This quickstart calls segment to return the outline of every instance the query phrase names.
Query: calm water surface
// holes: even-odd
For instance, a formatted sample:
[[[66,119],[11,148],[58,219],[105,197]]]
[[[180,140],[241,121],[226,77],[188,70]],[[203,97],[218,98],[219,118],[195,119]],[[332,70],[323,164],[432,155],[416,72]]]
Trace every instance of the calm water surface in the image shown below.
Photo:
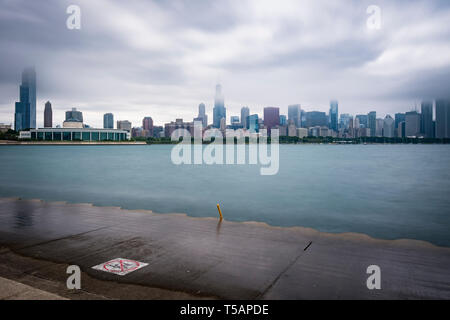
[[[102,206],[119,206],[129,209],[149,209],[160,213],[183,212],[196,217],[217,216],[216,204],[220,202],[225,219],[236,221],[259,221],[278,226],[304,226],[327,232],[358,232],[385,239],[408,238],[426,240],[439,245],[450,246],[450,145],[354,145],[344,146],[322,145],[280,145],[280,170],[276,176],[260,176],[259,167],[254,165],[214,166],[173,165],[170,156],[172,145],[148,146],[0,146],[1,171],[0,197],[16,196],[49,200],[61,200],[78,203],[84,202]]]

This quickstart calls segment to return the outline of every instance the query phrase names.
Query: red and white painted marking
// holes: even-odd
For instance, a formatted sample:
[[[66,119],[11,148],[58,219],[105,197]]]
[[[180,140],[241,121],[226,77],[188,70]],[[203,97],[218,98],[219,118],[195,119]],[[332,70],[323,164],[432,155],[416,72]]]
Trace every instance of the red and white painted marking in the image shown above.
[[[121,258],[116,258],[101,264],[97,265],[92,268],[97,270],[116,274],[122,276],[123,276],[144,267],[148,265],[147,263],[140,262],[133,260]]]

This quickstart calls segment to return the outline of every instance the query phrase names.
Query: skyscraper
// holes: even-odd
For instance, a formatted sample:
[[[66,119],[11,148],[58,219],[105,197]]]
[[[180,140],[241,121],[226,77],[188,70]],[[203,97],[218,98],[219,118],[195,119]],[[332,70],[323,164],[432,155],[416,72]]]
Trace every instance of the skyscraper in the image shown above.
[[[153,121],[151,117],[145,117],[143,120],[142,126],[144,131],[145,131],[145,136],[149,137],[153,137]]]
[[[114,117],[112,113],[107,113],[105,114],[104,115],[103,124],[103,128],[108,129],[113,129],[114,127]]]
[[[194,119],[194,121],[198,121],[202,122],[203,129],[207,127],[207,116],[205,110],[205,105],[204,103],[200,103],[198,107],[198,117]]]
[[[18,131],[25,129],[32,128],[36,128],[36,74],[34,68],[30,67],[24,70],[22,74],[22,83],[20,87],[20,100],[15,105],[15,130]]]
[[[450,100],[440,99],[436,101],[436,138],[450,138]]]
[[[241,110],[241,124],[244,129],[248,128],[248,126],[247,119],[250,114],[249,112],[249,108],[247,107],[242,107]]]
[[[270,136],[271,134],[271,129],[276,126],[278,126],[280,121],[279,108],[275,107],[267,107],[265,108],[264,109],[264,124],[267,130],[268,135]]]
[[[286,115],[280,115],[280,119],[279,123],[280,121],[280,126],[284,126],[287,125],[287,119]]]
[[[341,129],[349,129],[350,125],[350,121],[351,123],[353,121],[353,117],[349,114],[341,114],[339,118],[339,124],[338,128]]]
[[[368,128],[368,115],[356,115],[355,119],[358,119],[359,124],[359,128]]]
[[[129,132],[131,132],[132,125],[130,121],[126,120],[121,120],[117,121],[117,129],[120,130],[125,130]]]
[[[44,116],[44,128],[52,128],[52,107],[50,101],[48,101],[45,103]]]
[[[68,121],[74,121],[83,122],[83,116],[81,111],[77,111],[77,109],[73,107],[71,111],[66,111],[66,116],[65,120]]]
[[[420,115],[415,111],[409,111],[411,112],[406,112],[405,119],[405,136],[408,137],[415,137],[419,136],[420,132]]]
[[[226,109],[224,105],[224,97],[222,92],[222,88],[220,84],[217,84],[216,86],[215,101],[213,111],[213,127],[218,128],[220,128],[220,124],[222,118],[226,119]]]
[[[421,105],[421,130],[420,130],[426,138],[432,138],[434,137],[433,128],[433,102],[429,101],[423,101]]]
[[[318,126],[323,126],[328,127],[328,121],[327,116],[325,112],[313,111],[306,113],[306,122],[305,126],[308,128]]]
[[[329,113],[330,119],[330,124],[329,128],[335,131],[336,133],[338,130],[338,101],[334,100],[333,99],[330,103],[330,109]]]
[[[395,137],[395,122],[393,118],[389,115],[386,115],[383,126],[383,136],[386,137],[391,138]]]
[[[247,129],[252,132],[259,132],[259,121],[258,116],[259,115],[255,114],[247,117]]]
[[[370,134],[372,137],[376,136],[376,113],[377,112],[373,111],[368,114],[368,127],[370,130]]]
[[[289,105],[288,108],[288,118],[289,122],[293,121],[293,122],[297,128],[300,128],[301,126],[301,106],[300,104],[297,104],[293,105]]]
[[[400,123],[405,121],[405,114],[403,113],[396,113],[395,116],[395,129],[397,129]]]

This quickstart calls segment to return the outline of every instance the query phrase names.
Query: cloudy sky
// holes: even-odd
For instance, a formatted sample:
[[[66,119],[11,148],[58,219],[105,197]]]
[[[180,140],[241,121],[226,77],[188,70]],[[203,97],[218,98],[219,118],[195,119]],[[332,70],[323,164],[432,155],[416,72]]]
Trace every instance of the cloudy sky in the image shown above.
[[[37,72],[37,124],[42,127],[44,103],[48,100],[52,101],[55,124],[63,122],[64,111],[76,107],[83,111],[85,122],[93,126],[102,126],[103,112],[113,112],[116,120],[130,120],[137,127],[145,116],[151,116],[159,126],[178,117],[191,121],[196,114],[198,104],[204,101],[211,121],[215,83],[220,82],[223,86],[227,111],[227,121],[245,105],[250,107],[252,113],[261,113],[264,106],[277,106],[286,114],[288,104],[302,104],[302,109],[328,111],[330,98],[339,100],[340,113],[358,114],[376,110],[380,116],[411,109],[423,99],[450,96],[450,1],[387,1],[217,0],[116,1],[0,0],[0,122],[13,123],[14,103],[18,99],[21,70],[28,65],[34,65]],[[81,8],[81,30],[70,30],[66,27],[67,7],[73,3]],[[381,8],[381,28],[377,30],[367,28],[367,7],[374,4]]]

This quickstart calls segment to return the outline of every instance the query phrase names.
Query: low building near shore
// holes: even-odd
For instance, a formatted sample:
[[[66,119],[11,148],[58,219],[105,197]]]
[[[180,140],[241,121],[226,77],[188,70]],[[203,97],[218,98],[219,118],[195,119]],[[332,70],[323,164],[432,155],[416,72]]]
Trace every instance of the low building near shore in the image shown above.
[[[7,125],[2,123],[0,123],[0,132],[4,133],[8,131],[9,130],[11,130],[11,125]]]
[[[47,128],[31,129],[28,131],[21,131],[18,139],[30,139],[36,141],[88,141],[92,142],[109,141],[128,141],[130,133],[124,130],[112,129],[96,129],[83,127],[85,128]]]

